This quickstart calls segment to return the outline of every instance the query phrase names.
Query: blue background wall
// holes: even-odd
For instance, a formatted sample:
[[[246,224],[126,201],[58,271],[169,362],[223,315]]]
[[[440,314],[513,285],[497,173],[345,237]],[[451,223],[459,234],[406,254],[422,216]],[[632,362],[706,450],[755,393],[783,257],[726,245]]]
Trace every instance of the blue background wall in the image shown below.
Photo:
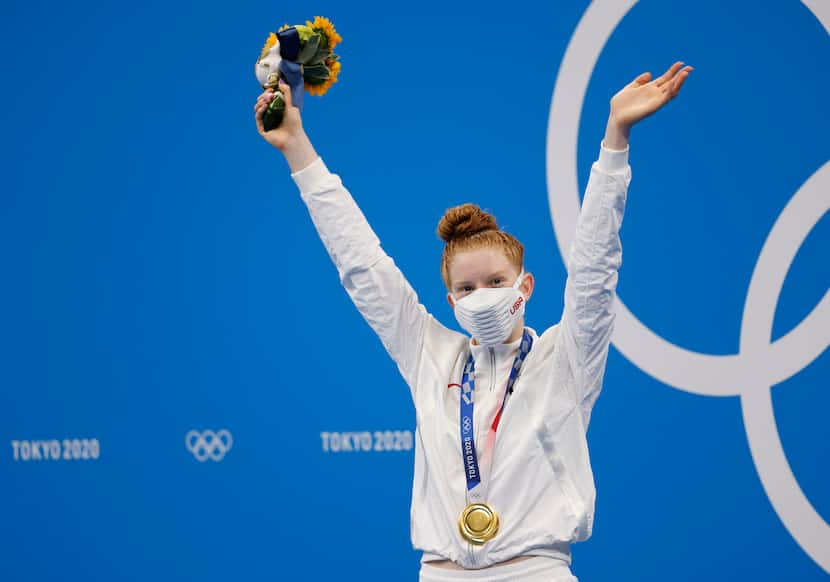
[[[415,418],[406,386],[341,288],[280,155],[257,135],[251,110],[259,93],[252,66],[269,31],[320,14],[330,16],[343,36],[341,81],[323,99],[307,98],[305,126],[329,167],[340,175],[432,314],[455,327],[439,276],[440,243],[434,229],[445,208],[471,199],[489,210],[527,246],[526,266],[538,279],[527,322],[541,330],[560,319],[565,272],[552,229],[545,177],[545,143],[552,91],[562,56],[588,3],[458,3],[377,4],[244,2],[55,3],[18,0],[0,9],[3,88],[0,98],[0,267],[0,580],[228,580],[416,580],[419,556],[408,542],[413,451],[325,452],[321,432],[413,430]],[[796,2],[644,1],[633,8],[607,43],[591,78],[580,125],[578,173],[582,189],[602,136],[611,95],[643,70],[658,74],[679,58],[696,67],[678,100],[634,129],[631,142],[632,183],[623,233],[625,256],[619,288],[629,308],[655,332],[688,349],[717,354],[737,352],[744,297],[761,247],[778,214],[802,183],[830,158],[828,101],[830,38],[815,16]],[[589,437],[598,491],[597,519],[592,540],[575,547],[573,570],[582,580],[825,580],[828,574],[792,539],[769,503],[750,455],[737,397],[711,398],[678,391],[653,379],[612,349]],[[772,391],[779,431],[795,477],[817,512],[830,521],[830,356],[828,352]],[[803,320],[830,287],[830,219],[826,214],[805,241],[786,278],[773,333],[781,337]],[[12,442],[97,438],[99,459],[24,461]],[[229,430],[234,444],[221,461],[197,462],[183,442],[192,429]]]

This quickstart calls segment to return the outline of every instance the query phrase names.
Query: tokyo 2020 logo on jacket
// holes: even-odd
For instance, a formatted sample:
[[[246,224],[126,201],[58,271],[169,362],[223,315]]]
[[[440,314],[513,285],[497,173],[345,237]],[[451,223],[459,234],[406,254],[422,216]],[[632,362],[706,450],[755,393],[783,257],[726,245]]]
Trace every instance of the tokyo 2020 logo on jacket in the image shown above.
[[[716,355],[687,350],[652,332],[626,307],[623,296],[617,297],[617,316],[613,342],[622,354],[647,374],[674,388],[706,396],[739,396],[751,454],[767,496],[784,525],[803,550],[823,569],[830,574],[830,526],[818,513],[802,491],[787,460],[776,425],[770,388],[794,375],[818,358],[830,344],[830,290],[795,329],[775,341],[771,341],[773,320],[784,281],[797,252],[804,240],[830,207],[830,162],[826,162],[809,177],[786,204],[768,235],[753,270],[743,310],[738,354]],[[548,125],[546,162],[549,202],[560,255],[567,258],[580,206],[576,169],[578,132],[584,97],[596,63],[609,37],[637,1],[597,0],[589,5],[568,44],[555,84]],[[827,30],[830,34],[830,3],[826,0],[801,0]]]

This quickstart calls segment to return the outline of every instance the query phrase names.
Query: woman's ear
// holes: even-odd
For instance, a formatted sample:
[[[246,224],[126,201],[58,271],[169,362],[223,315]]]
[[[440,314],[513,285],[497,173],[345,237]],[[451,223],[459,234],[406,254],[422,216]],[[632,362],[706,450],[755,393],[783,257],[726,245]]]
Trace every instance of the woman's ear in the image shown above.
[[[535,283],[535,279],[532,273],[526,272],[524,276],[523,280],[519,287],[519,288],[525,297],[526,301],[529,301],[533,291]]]
[[[454,310],[455,304],[452,295],[449,291],[446,296],[448,302],[452,310],[453,308]]]

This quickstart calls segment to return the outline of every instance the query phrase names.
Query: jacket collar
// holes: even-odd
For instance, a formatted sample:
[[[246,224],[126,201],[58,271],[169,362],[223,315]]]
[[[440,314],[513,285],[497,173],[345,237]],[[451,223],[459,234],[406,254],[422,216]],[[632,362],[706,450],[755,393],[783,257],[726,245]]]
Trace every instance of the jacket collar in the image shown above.
[[[510,357],[514,357],[518,350],[522,337],[510,343],[503,343],[492,346],[486,347],[480,344],[474,345],[471,337],[468,341],[468,348],[472,354],[475,361],[478,362],[489,354],[489,348],[493,349],[495,357],[499,361],[504,358]],[[528,326],[524,326],[532,335],[535,341],[538,337],[535,331]]]

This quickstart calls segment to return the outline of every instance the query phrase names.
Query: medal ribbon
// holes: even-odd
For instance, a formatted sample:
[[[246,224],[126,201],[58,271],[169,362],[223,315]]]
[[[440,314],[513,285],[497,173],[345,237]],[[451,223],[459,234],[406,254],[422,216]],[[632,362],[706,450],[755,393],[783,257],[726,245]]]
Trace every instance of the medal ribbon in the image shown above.
[[[462,378],[460,401],[460,426],[462,455],[465,471],[468,493],[482,482],[475,447],[473,422],[474,402],[474,360],[471,352],[465,365]],[[513,387],[524,360],[532,347],[533,339],[529,331],[525,328],[519,350],[514,360],[510,373],[503,401],[493,423],[493,431],[497,429],[508,395],[512,393]]]

